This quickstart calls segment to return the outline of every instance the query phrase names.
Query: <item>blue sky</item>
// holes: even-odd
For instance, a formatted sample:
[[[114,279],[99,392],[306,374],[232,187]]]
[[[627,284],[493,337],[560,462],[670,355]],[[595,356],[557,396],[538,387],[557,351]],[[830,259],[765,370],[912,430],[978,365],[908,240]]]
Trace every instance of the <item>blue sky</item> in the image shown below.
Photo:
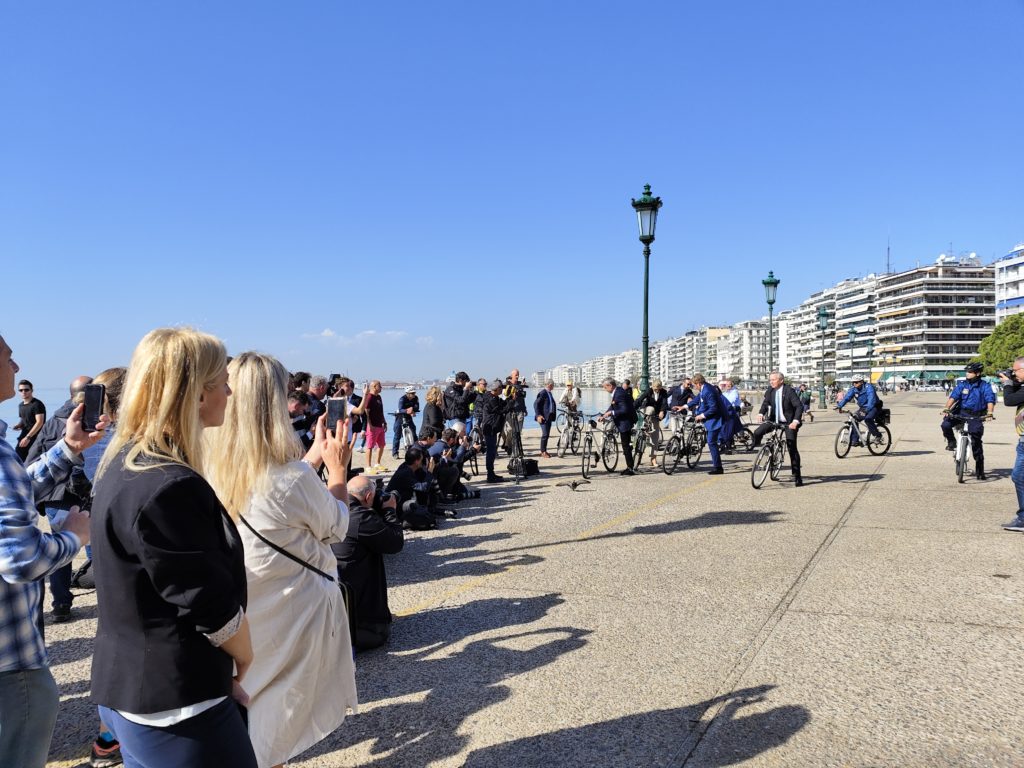
[[[153,326],[188,323],[222,336],[232,352],[255,348],[278,355],[289,367],[367,377],[427,377],[461,369],[489,377],[517,365],[525,371],[639,345],[643,264],[630,200],[649,182],[664,201],[652,256],[651,337],[664,338],[703,324],[736,322],[764,312],[761,279],[770,267],[781,279],[778,308],[791,307],[822,286],[884,268],[887,237],[897,269],[931,260],[950,246],[994,260],[1024,238],[1021,184],[1024,102],[1020,99],[1024,2],[690,3],[281,2],[5,4],[0,12],[0,179],[0,247],[7,298],[3,330],[26,374],[44,387],[127,360],[137,340]]]

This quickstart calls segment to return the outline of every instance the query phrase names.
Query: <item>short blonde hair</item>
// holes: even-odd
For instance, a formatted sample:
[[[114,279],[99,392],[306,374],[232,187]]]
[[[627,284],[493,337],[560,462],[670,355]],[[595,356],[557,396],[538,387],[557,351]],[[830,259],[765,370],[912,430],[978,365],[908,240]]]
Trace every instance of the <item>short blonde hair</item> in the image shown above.
[[[236,520],[245,510],[254,491],[259,491],[268,479],[270,469],[299,459],[303,454],[303,448],[288,416],[287,403],[289,380],[288,371],[276,358],[257,352],[245,352],[231,360],[228,369],[233,395],[228,401],[223,425],[204,430],[204,474],[232,519]]]
[[[443,393],[440,387],[436,386],[430,387],[426,395],[426,402],[429,404],[433,404],[439,406],[442,404],[443,398]]]
[[[140,471],[169,464],[181,464],[201,473],[202,461],[200,403],[204,392],[212,391],[226,366],[226,349],[219,339],[191,328],[157,328],[143,337],[133,353],[124,387],[117,429],[101,460],[98,475],[102,475],[119,453],[127,447],[124,465],[129,471]],[[143,464],[139,462],[140,457],[147,459]]]
[[[655,378],[652,383],[652,387],[658,389],[663,388],[663,383],[661,379],[659,378]]]

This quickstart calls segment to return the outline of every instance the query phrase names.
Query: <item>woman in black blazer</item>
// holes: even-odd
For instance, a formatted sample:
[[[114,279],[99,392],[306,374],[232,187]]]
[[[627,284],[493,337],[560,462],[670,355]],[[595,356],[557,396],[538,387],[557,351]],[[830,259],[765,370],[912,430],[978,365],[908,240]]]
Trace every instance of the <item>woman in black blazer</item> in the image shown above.
[[[217,338],[188,329],[155,329],[140,342],[134,353],[125,386],[117,431],[102,459],[94,489],[92,531],[99,618],[92,670],[92,698],[99,706],[101,716],[120,743],[125,766],[256,767],[244,720],[245,693],[240,684],[253,658],[246,611],[246,579],[241,542],[237,530],[198,469],[201,463],[201,429],[222,424],[229,394],[225,349]]]

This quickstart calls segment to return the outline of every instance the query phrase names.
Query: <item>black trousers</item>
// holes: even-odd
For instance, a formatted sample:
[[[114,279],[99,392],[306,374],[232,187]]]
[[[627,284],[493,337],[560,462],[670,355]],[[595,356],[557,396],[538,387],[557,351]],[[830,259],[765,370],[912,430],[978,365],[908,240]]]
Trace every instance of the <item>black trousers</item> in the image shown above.
[[[787,425],[785,428],[785,437],[788,451],[790,455],[791,465],[793,474],[797,476],[801,475],[801,461],[797,443],[797,429],[792,429]],[[754,432],[754,444],[759,445],[765,435],[774,428],[772,424],[765,423],[758,426]]]
[[[623,455],[628,469],[634,469],[632,445],[633,432],[631,428],[629,431],[619,433]]]

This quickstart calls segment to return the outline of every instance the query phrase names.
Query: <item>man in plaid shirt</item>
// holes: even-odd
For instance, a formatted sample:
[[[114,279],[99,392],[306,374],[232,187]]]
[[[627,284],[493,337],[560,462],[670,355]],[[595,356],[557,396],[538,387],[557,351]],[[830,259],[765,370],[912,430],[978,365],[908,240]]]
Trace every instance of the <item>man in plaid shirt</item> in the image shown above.
[[[81,423],[84,406],[79,406],[69,417],[66,436],[29,467],[22,466],[14,450],[6,440],[7,423],[0,421],[0,606],[0,766],[44,767],[46,761],[59,701],[57,687],[48,668],[41,623],[42,578],[70,561],[89,538],[89,517],[76,509],[70,511],[61,533],[47,534],[38,529],[35,496],[44,493],[67,476],[74,465],[83,462],[79,454],[100,439],[107,420],[101,420],[100,431],[86,434]],[[0,402],[12,398],[18,367],[4,338],[0,335]]]

